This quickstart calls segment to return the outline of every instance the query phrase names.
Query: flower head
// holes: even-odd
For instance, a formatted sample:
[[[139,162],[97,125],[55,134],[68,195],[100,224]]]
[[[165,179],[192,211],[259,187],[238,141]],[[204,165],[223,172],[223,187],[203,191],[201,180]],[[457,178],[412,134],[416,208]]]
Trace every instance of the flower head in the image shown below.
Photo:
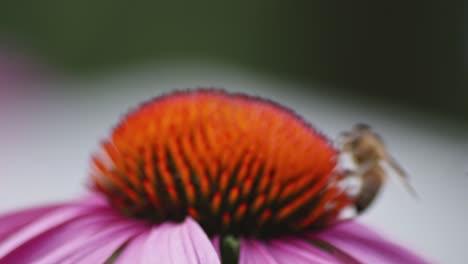
[[[197,220],[209,235],[225,233],[266,237],[301,231],[321,226],[334,220],[342,208],[349,204],[350,200],[339,186],[339,175],[334,171],[337,153],[327,140],[291,111],[271,102],[241,95],[234,95],[212,90],[182,92],[150,101],[129,114],[114,130],[110,138],[102,143],[103,154],[94,157],[93,186],[107,197],[116,208],[128,215],[157,222],[172,221],[183,221],[188,215]]]
[[[23,263],[34,260],[39,263],[101,263],[105,262],[130,263],[220,263],[316,263],[356,263],[370,261],[374,263],[424,263],[424,261],[353,222],[339,223],[341,212],[348,207],[353,207],[353,199],[345,185],[346,174],[340,170],[337,162],[338,152],[327,139],[293,112],[275,103],[262,99],[215,90],[199,90],[178,92],[151,100],[129,113],[114,129],[110,137],[102,142],[100,149],[93,157],[89,185],[95,193],[85,199],[55,206],[28,210],[0,218],[6,231],[0,230],[0,263]]]

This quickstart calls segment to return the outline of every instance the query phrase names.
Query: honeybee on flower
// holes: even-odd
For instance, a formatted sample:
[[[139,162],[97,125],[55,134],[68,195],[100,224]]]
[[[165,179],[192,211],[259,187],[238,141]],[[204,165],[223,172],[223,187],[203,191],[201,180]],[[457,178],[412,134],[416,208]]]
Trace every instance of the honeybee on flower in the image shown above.
[[[347,170],[348,175],[358,177],[361,182],[359,189],[354,199],[354,204],[357,212],[361,213],[369,207],[377,196],[387,177],[387,171],[384,166],[386,162],[400,178],[409,192],[415,197],[417,196],[415,191],[409,182],[408,175],[393,157],[389,153],[381,137],[376,133],[366,124],[357,124],[349,131],[343,132],[341,136],[341,153],[345,153],[351,154],[352,159],[356,166],[355,170]]]

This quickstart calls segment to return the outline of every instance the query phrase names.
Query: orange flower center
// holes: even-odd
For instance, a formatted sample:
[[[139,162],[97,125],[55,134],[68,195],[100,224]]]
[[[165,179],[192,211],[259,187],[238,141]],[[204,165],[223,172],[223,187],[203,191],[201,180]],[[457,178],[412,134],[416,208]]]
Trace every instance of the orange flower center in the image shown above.
[[[337,153],[326,138],[319,134],[293,112],[269,101],[238,94],[230,94],[216,90],[200,90],[173,93],[147,102],[127,115],[113,131],[111,136],[101,144],[101,151],[93,157],[92,187],[107,196],[111,204],[126,215],[156,222],[171,221],[181,221],[187,216],[194,217],[209,235],[226,233],[266,237],[316,228],[334,221],[344,207],[350,205],[350,199],[339,185],[341,177],[335,168]]]

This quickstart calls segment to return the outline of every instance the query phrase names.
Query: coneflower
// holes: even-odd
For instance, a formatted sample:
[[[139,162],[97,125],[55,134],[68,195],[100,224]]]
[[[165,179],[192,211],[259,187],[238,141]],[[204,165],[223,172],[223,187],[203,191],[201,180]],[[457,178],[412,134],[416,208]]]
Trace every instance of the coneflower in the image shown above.
[[[341,218],[345,209],[355,207],[353,197],[346,185],[347,176],[337,163],[339,153],[328,139],[290,110],[270,101],[245,95],[231,94],[218,90],[197,90],[177,92],[150,100],[129,113],[115,128],[109,138],[103,141],[93,158],[89,185],[91,192],[86,197],[75,201],[20,211],[0,217],[0,264],[45,263],[260,263],[426,263],[423,259],[381,237],[353,220]]]

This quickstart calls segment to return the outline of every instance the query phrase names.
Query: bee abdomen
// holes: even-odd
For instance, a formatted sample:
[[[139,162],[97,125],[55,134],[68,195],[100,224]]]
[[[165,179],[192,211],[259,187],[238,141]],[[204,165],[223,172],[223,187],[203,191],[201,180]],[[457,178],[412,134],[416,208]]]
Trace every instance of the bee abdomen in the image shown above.
[[[379,166],[375,166],[370,168],[361,175],[361,181],[362,181],[360,189],[355,198],[355,208],[358,214],[362,213],[363,211],[367,209],[374,200],[378,194],[384,182],[385,178],[385,173],[383,169]]]

